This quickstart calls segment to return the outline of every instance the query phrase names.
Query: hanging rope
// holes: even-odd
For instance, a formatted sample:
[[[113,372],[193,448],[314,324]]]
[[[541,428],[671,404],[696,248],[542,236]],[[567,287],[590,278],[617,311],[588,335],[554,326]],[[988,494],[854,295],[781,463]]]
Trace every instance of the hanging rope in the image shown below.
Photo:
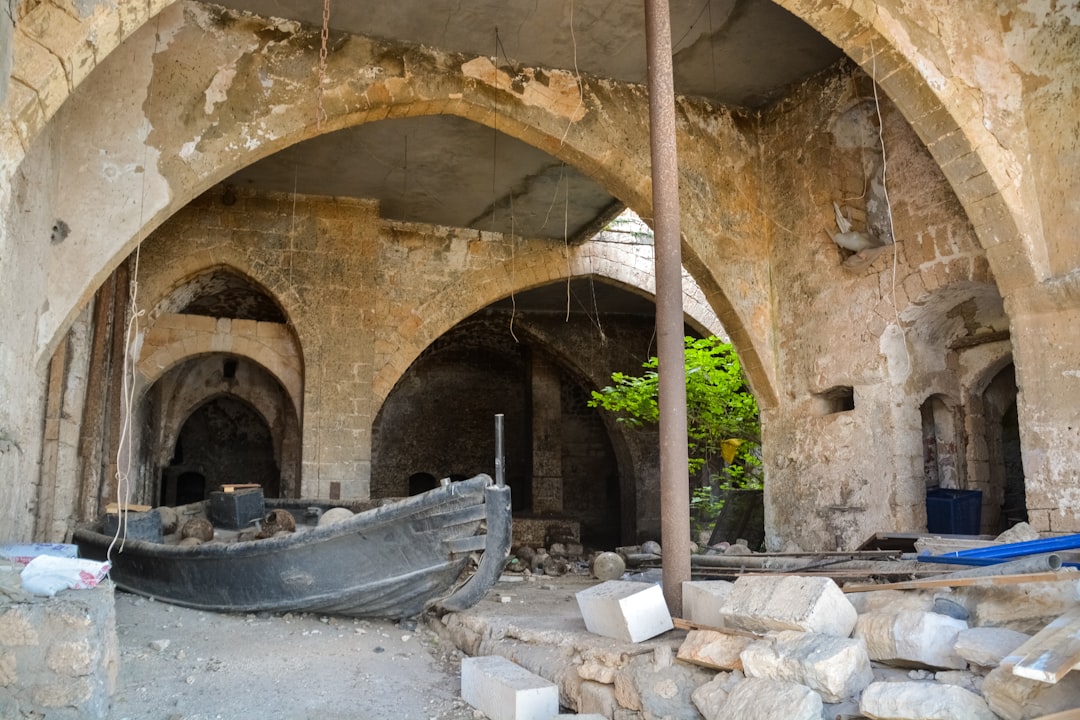
[[[327,116],[323,104],[324,87],[326,77],[327,49],[329,30],[330,0],[324,0],[321,33],[321,44],[319,57],[318,74],[317,105],[316,120],[317,130],[321,131],[323,123]]]

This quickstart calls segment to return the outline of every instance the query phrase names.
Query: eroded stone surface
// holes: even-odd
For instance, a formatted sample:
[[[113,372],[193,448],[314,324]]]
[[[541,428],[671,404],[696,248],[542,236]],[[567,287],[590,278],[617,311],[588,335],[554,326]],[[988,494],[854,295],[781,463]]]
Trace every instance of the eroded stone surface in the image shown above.
[[[691,630],[678,650],[678,659],[706,667],[721,670],[742,670],[742,662],[740,655],[754,640],[748,637],[706,630]]]
[[[808,687],[796,683],[762,678],[746,678],[732,687],[720,706],[707,706],[702,712],[708,720],[718,720],[722,718],[739,718],[743,720],[774,720],[781,717],[790,720],[818,720],[822,717],[823,706],[821,697]],[[716,693],[715,697],[719,700],[720,694]]]
[[[860,709],[867,717],[895,720],[995,720],[995,716],[982,698],[966,689],[953,685],[946,685],[929,682],[876,682],[867,687],[861,698]]]
[[[748,646],[742,653],[743,670],[747,677],[762,677],[799,683],[817,692],[825,703],[836,703],[856,695],[874,679],[865,645],[861,640],[835,637],[821,634],[782,630]]]
[[[966,661],[953,650],[959,632],[968,628],[967,622],[935,613],[903,610],[898,612],[882,611],[860,615],[855,630],[855,637],[862,639],[872,660],[908,666],[947,669],[966,669]]]
[[[740,577],[736,582],[724,606],[723,613],[725,624],[741,629],[758,632],[777,630],[798,630],[848,638],[855,625],[857,614],[849,600],[830,578],[797,576],[774,577],[757,575]]]
[[[955,653],[972,664],[993,668],[1030,638],[1030,635],[1005,628],[983,627],[975,627],[959,631],[954,647]]]

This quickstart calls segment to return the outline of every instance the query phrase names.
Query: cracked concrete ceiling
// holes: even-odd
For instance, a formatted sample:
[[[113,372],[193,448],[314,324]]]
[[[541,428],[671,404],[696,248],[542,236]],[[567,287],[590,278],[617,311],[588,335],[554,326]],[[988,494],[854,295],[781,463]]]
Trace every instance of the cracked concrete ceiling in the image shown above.
[[[284,150],[237,173],[229,183],[266,190],[369,198],[379,200],[384,218],[572,241],[590,235],[623,208],[619,201],[586,176],[544,152],[491,129],[454,116],[433,116],[378,121],[321,136]],[[331,33],[352,33],[398,42],[422,44],[456,52],[499,57],[499,62],[558,68],[626,82],[645,83],[646,74],[643,0],[401,0],[355,3],[330,1]],[[836,62],[842,53],[813,29],[769,0],[670,0],[676,91],[732,107],[755,109],[781,98],[790,86]],[[323,4],[309,0],[224,0],[223,6],[260,15],[292,19],[313,26],[321,25]]]

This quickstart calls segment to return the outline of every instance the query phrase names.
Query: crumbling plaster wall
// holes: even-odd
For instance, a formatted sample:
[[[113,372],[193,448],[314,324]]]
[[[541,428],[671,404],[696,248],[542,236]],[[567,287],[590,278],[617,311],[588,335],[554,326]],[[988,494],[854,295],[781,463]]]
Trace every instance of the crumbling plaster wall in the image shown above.
[[[1025,3],[964,9],[928,2],[833,3],[826,0],[780,0],[783,5],[812,24],[875,76],[927,145],[971,219],[1007,302],[1021,385],[1021,429],[1037,527],[1064,532],[1078,523],[1075,457],[1080,449],[1080,430],[1071,419],[1080,398],[1079,357],[1077,268],[1077,153],[1080,143],[1075,85],[1080,59],[1073,50],[1078,29],[1073,5]],[[120,43],[151,17],[166,45],[179,39],[176,7],[156,18],[164,4],[123,2],[112,5],[37,4],[15,29],[13,70],[0,130],[0,185],[0,244],[6,260],[0,298],[7,341],[0,349],[7,389],[0,417],[0,482],[12,491],[6,532],[25,537],[35,488],[24,479],[37,477],[45,364],[83,301],[141,236],[194,195],[237,167],[313,131],[306,106],[283,97],[266,98],[283,122],[268,136],[253,132],[259,121],[229,123],[221,114],[236,98],[212,105],[208,126],[223,130],[222,138],[245,138],[246,151],[222,152],[226,139],[200,147],[203,158],[176,159],[183,144],[205,135],[197,129],[172,143],[156,136],[147,151],[126,141],[147,134],[140,115],[147,98],[149,56],[157,42],[149,31],[101,81],[83,115],[71,115],[63,133],[56,132],[56,114]],[[716,146],[746,148],[725,112],[691,104],[700,112],[680,140],[687,162],[719,168],[716,174],[684,169],[688,264],[731,332],[765,406],[772,406],[773,338],[758,341],[761,327],[771,325],[759,289],[768,286],[766,266],[738,250],[753,247],[757,226],[738,217],[761,215],[760,191],[714,181],[747,168],[727,155],[718,163]],[[563,137],[566,113],[529,105],[476,72],[463,83],[459,64],[413,52],[412,79],[405,79],[402,63],[370,63],[365,67],[389,69],[388,82],[371,82],[357,57],[378,58],[375,44],[360,42],[332,61],[331,128],[374,117],[368,108],[456,112],[481,122],[498,101],[509,131],[544,148],[543,138]],[[648,216],[643,133],[624,113],[600,129],[617,142],[592,146],[582,140],[598,122],[590,113],[572,126],[560,156],[602,179],[619,197]],[[585,108],[641,108],[643,92],[587,80]],[[111,231],[107,239],[77,226],[62,254],[41,241],[63,217],[92,217]],[[184,120],[197,119],[215,72],[187,79],[203,83],[193,95],[162,81],[154,97],[196,98]],[[310,44],[307,58],[285,51],[296,99],[312,95]],[[187,36],[199,57],[219,35],[192,30]],[[726,253],[734,256],[736,282],[719,282]],[[365,97],[362,112],[346,119],[342,113],[351,97]],[[280,51],[282,45],[254,45],[265,59]],[[222,56],[206,52],[206,67],[222,67]],[[179,83],[183,63],[163,64]],[[111,131],[94,137],[92,129],[107,122]],[[60,184],[86,191],[57,193]]]
[[[950,344],[954,339],[1004,330],[1008,325],[984,252],[951,189],[917,137],[887,98],[873,99],[872,87],[859,69],[851,69],[813,79],[761,119],[764,185],[774,190],[774,211],[764,229],[771,233],[775,315],[781,341],[778,348],[783,401],[764,412],[767,512],[770,546],[853,548],[876,531],[904,531],[925,526],[920,406],[929,395],[942,394],[961,404],[959,361]],[[874,202],[885,207],[887,232],[897,241],[855,257],[835,244],[834,203],[862,210],[873,229]],[[837,387],[852,387],[853,409],[833,406],[826,398]],[[850,143],[851,125],[862,125],[874,141]],[[885,160],[878,135],[879,107]],[[969,319],[961,310],[970,304]]]
[[[962,13],[950,4],[888,0],[843,5],[823,0],[778,0],[784,6],[822,32],[877,80],[923,140],[965,209],[994,272],[1008,314],[1020,393],[1019,408],[1029,519],[1042,532],[1067,533],[1080,531],[1080,473],[1074,460],[1080,452],[1080,429],[1074,419],[1080,399],[1080,337],[1070,330],[1080,318],[1080,250],[1075,231],[1080,221],[1080,106],[1076,78],[1080,76],[1080,9],[1074,4],[1024,1],[966,7]]]

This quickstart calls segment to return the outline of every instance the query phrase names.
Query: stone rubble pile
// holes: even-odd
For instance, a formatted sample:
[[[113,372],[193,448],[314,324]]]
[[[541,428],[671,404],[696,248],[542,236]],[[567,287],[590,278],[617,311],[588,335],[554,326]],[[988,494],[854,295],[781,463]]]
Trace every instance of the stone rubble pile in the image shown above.
[[[1005,585],[845,593],[832,579],[823,576],[747,575],[735,581],[696,581],[684,583],[683,616],[670,632],[664,629],[670,616],[653,583],[618,580],[596,583],[574,593],[583,626],[547,621],[533,625],[466,614],[444,617],[440,624],[468,655],[500,654],[557,685],[561,707],[614,720],[778,720],[857,718],[905,720],[1029,720],[1080,707],[1080,670],[1067,673],[1054,685],[1013,675],[1014,652],[1049,623],[1080,607],[1080,573],[1073,580]],[[626,640],[630,626],[655,627],[645,639]],[[995,618],[994,625],[978,624],[985,617]]]
[[[723,629],[691,629],[678,652],[678,660],[720,671],[711,681],[690,691],[691,702],[705,720],[846,717],[923,720],[986,719],[1024,720],[1080,707],[1080,672],[1069,673],[1055,685],[1014,676],[1009,655],[1029,639],[1032,625],[1042,626],[1080,603],[1080,580],[974,589],[879,591],[846,595],[829,577],[745,576],[735,582],[709,581],[686,583],[683,604],[689,621]],[[976,618],[990,616],[1000,620],[996,626],[977,626]],[[1004,607],[1016,607],[1011,621]],[[745,630],[761,634],[758,639],[749,638]],[[950,615],[935,611],[947,606]],[[734,636],[728,629],[744,631]]]

